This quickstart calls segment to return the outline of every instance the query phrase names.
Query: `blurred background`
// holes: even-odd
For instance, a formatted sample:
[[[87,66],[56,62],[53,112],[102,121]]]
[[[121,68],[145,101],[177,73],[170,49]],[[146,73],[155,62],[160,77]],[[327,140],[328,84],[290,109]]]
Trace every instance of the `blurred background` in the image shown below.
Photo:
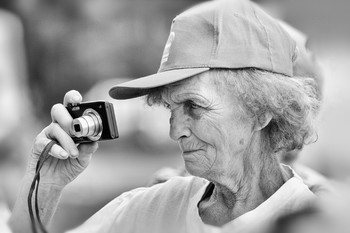
[[[177,168],[183,165],[176,145],[168,139],[168,114],[165,110],[146,106],[142,98],[125,101],[114,101],[108,95],[108,91],[111,86],[123,81],[151,74],[157,71],[172,19],[179,13],[200,0],[98,0],[50,0],[0,0],[0,184],[1,197],[11,208],[15,200],[17,190],[25,170],[26,158],[29,154],[35,137],[43,127],[50,123],[50,109],[52,105],[63,100],[63,96],[68,90],[75,89],[81,92],[85,100],[105,99],[114,103],[120,136],[117,141],[100,143],[100,150],[94,155],[91,166],[66,189],[55,218],[48,231],[56,233],[62,232],[80,224],[109,201],[123,192],[139,186],[145,186],[154,172],[165,166]],[[350,2],[346,0],[261,0],[256,2],[272,15],[285,21],[306,34],[309,38],[308,45],[318,58],[325,75],[323,86],[324,101],[319,120],[318,141],[305,147],[300,156],[299,162],[308,165],[331,179],[344,181],[350,179],[350,128],[349,124],[350,104],[350,81],[348,68],[350,67]]]

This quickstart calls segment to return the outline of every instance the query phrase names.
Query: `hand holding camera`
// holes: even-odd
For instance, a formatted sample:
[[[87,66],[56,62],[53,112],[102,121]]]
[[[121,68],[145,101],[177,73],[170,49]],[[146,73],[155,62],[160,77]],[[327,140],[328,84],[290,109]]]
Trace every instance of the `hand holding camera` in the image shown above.
[[[58,144],[54,145],[50,151],[50,157],[41,169],[41,183],[47,183],[57,185],[63,187],[77,177],[88,165],[92,154],[97,150],[98,146],[96,141],[103,140],[113,139],[118,137],[118,133],[115,121],[114,112],[112,104],[104,102],[95,102],[81,103],[82,97],[78,91],[70,91],[65,94],[63,104],[55,104],[51,110],[52,123],[43,130],[36,138],[33,148],[31,157],[28,168],[30,173],[34,174],[35,168],[40,155],[44,148],[51,140],[55,140]]]
[[[92,154],[97,150],[98,146],[97,141],[117,138],[118,134],[115,121],[113,107],[111,104],[100,101],[96,102],[82,103],[82,97],[78,91],[69,91],[64,98],[63,104],[55,104],[51,110],[52,123],[42,130],[35,139],[31,155],[28,160],[27,172],[23,180],[19,194],[13,209],[13,213],[9,222],[15,232],[27,232],[31,226],[33,233],[38,229],[46,233],[45,227],[53,216],[64,187],[78,176],[89,164]],[[18,224],[18,219],[24,219],[23,224]]]

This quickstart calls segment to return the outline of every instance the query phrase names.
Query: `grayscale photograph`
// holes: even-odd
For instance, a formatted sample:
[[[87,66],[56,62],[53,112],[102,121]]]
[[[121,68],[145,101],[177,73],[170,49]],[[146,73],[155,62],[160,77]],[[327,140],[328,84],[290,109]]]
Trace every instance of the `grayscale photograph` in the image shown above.
[[[0,233],[350,233],[350,79],[350,1],[343,0],[60,0],[0,0]]]

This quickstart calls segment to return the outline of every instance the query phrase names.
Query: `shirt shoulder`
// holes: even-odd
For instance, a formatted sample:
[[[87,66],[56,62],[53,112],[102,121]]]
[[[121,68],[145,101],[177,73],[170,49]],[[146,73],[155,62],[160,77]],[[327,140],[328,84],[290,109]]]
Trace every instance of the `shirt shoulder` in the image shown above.
[[[7,222],[10,217],[10,211],[7,206],[6,206],[4,202],[1,201],[1,192],[0,195],[0,232],[5,233],[10,233],[11,231],[8,225],[7,226]]]
[[[157,232],[167,226],[169,226],[177,222],[181,222],[188,212],[190,200],[197,194],[199,190],[209,182],[205,180],[197,177],[174,177],[164,183],[158,184],[151,187],[144,187],[135,189],[124,193],[113,200],[90,218],[80,227],[71,232],[77,233],[80,232],[114,232],[117,230],[121,232],[148,232],[147,229],[151,232]]]
[[[300,176],[303,181],[314,194],[319,197],[323,197],[324,195],[328,195],[333,193],[334,191],[332,187],[331,182],[325,177],[316,171],[310,168],[300,164],[296,164],[292,166],[294,167],[293,168],[298,175]]]

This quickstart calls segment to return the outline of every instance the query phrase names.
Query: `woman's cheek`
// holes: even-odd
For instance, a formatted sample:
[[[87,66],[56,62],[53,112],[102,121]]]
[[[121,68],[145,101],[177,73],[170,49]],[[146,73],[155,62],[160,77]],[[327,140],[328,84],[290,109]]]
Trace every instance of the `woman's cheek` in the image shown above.
[[[226,141],[222,133],[223,132],[218,122],[216,122],[202,118],[202,120],[200,121],[195,121],[193,125],[193,128],[192,133],[200,140],[205,143],[207,147],[210,147],[216,150],[218,146],[219,148],[225,140]]]

